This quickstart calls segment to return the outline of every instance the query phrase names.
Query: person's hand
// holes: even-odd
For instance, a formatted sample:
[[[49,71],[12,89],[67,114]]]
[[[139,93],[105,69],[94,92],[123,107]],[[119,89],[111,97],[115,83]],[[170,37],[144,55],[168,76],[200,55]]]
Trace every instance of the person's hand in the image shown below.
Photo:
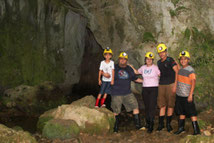
[[[100,81],[99,79],[98,84],[101,85],[102,83],[101,79]]]
[[[175,83],[172,89],[172,92],[175,93],[176,93],[176,85]]]
[[[103,71],[103,76],[107,78],[110,78],[112,76],[108,73],[104,73]]]
[[[111,83],[111,85],[114,85],[114,80],[112,80]]]
[[[188,96],[188,100],[187,98],[188,102],[192,102],[193,101],[193,97],[192,96]]]

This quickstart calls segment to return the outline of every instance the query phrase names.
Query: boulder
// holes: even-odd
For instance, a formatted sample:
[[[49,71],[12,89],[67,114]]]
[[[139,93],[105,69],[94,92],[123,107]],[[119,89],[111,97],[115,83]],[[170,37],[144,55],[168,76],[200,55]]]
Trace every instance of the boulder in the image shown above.
[[[43,134],[45,136],[44,131],[46,128],[48,126],[55,124],[54,126],[59,126],[59,124],[61,124],[60,126],[64,126],[64,123],[68,124],[73,126],[73,121],[77,124],[80,130],[80,132],[91,134],[98,134],[102,135],[105,134],[110,133],[113,131],[114,121],[115,123],[114,115],[112,112],[105,108],[94,108],[95,100],[96,99],[92,96],[87,96],[85,97],[72,103],[73,104],[68,104],[60,106],[59,107],[48,111],[41,115],[37,124],[38,130],[40,130]],[[77,130],[76,126],[72,128],[76,134],[78,129]],[[68,129],[64,129],[70,131],[72,131]]]
[[[46,123],[42,131],[42,135],[45,137],[49,138],[50,139],[67,139],[74,138],[78,136],[80,131],[79,127],[75,121],[71,120],[67,120],[53,119]]]
[[[52,108],[54,108],[61,104],[66,103],[66,99],[63,95],[63,93],[58,86],[57,86],[51,82],[44,82],[39,85],[35,86],[33,86],[21,85],[15,88],[9,89],[5,91],[3,97],[2,95],[2,100],[3,106],[9,109],[15,109],[24,113],[28,115],[36,114],[40,114]]]
[[[9,128],[1,124],[0,125],[0,142],[9,143],[37,143],[36,139],[30,135],[30,133],[22,131],[17,131]]]

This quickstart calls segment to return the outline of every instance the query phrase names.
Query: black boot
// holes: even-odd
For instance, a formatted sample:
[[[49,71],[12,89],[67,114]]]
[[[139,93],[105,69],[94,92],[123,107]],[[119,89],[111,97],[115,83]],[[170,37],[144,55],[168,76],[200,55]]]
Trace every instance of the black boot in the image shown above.
[[[152,119],[148,122],[150,122],[149,127],[147,131],[148,133],[152,133],[154,124],[154,119]]]
[[[150,119],[146,118],[146,123],[145,128],[148,129],[150,125]]]
[[[159,116],[159,124],[157,130],[157,131],[161,131],[164,127],[164,117],[166,116]]]
[[[114,131],[115,132],[117,133],[119,129],[118,124],[119,126],[119,115],[116,115],[115,118]]]
[[[185,131],[184,127],[185,125],[185,119],[179,119],[178,122],[178,130],[173,134],[177,134],[177,135]]]
[[[198,121],[193,121],[192,123],[194,131],[193,135],[201,134],[200,133],[200,131],[199,126],[197,122]]]
[[[134,121],[136,129],[138,129],[142,128],[140,119],[139,114],[134,114]]]
[[[167,116],[167,122],[166,123],[167,131],[170,132],[173,130],[170,124],[172,119],[172,116]]]

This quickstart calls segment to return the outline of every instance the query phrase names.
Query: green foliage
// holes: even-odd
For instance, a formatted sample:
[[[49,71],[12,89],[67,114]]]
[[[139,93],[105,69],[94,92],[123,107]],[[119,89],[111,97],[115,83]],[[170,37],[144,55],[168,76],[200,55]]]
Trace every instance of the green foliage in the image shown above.
[[[153,42],[156,42],[156,40],[152,33],[150,32],[145,32],[143,35],[143,42],[151,42],[149,41]]]
[[[184,33],[184,38],[188,40],[190,39],[191,33],[190,29],[188,28],[187,27]]]
[[[171,1],[173,4],[175,8],[176,6],[180,0],[171,0]]]
[[[189,10],[187,8],[183,6],[180,6],[178,7],[174,10],[170,9],[170,12],[169,10],[171,17],[179,16],[178,15],[185,10]]]
[[[200,129],[206,129],[209,124],[209,123],[203,120],[199,119],[198,122]]]

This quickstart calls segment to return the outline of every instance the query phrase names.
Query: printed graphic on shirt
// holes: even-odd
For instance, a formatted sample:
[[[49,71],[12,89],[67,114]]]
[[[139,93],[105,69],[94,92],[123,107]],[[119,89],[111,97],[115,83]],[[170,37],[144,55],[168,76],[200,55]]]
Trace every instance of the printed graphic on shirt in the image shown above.
[[[147,70],[146,68],[144,71],[144,74],[148,74],[148,75],[152,73],[152,69]]]
[[[129,78],[129,74],[124,70],[120,70],[119,69],[118,74],[119,79],[128,79]]]

